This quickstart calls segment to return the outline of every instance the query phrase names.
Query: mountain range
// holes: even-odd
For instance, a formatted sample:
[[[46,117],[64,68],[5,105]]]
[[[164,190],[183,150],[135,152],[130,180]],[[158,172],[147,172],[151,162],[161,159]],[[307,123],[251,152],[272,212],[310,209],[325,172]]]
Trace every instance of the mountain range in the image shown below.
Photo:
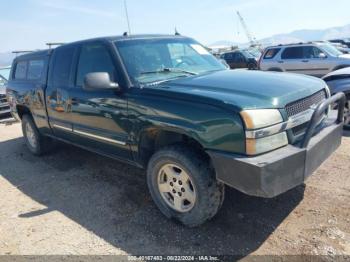
[[[5,53],[7,52],[3,53],[0,53],[0,67],[3,67],[11,65],[12,61],[15,57],[15,54],[14,54],[10,52]]]
[[[337,38],[350,38],[350,24],[347,25],[338,27],[334,27],[325,29],[313,30],[308,29],[298,30],[289,33],[281,34],[277,34],[270,37],[264,38],[258,41],[264,46],[282,44],[303,42],[307,41],[322,40],[327,40]],[[0,53],[0,67],[10,65],[15,55],[9,52]],[[248,46],[248,43],[242,43],[234,42],[226,40],[221,40],[213,43],[209,46],[237,46]]]
[[[263,46],[276,45],[281,44],[296,43],[309,41],[324,40],[328,40],[338,38],[350,38],[350,24],[338,27],[334,27],[325,29],[314,30],[308,29],[297,30],[289,33],[282,34],[278,34],[265,38],[258,40]],[[213,43],[209,46],[218,46],[222,45],[227,46],[247,46],[249,43],[239,43],[225,40],[221,40]]]

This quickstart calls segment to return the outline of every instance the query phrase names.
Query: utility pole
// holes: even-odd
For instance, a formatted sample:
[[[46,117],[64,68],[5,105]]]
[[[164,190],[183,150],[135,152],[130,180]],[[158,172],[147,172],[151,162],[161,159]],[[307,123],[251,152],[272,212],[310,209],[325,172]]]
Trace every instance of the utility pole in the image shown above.
[[[128,27],[128,31],[129,35],[131,35],[131,31],[129,19],[127,4],[127,0],[124,0],[124,5],[126,17]]]

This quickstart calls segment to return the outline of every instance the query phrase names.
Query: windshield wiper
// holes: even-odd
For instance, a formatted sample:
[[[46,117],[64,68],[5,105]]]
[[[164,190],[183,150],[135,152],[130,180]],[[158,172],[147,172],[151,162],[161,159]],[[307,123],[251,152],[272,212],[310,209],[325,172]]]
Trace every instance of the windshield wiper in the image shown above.
[[[163,69],[151,71],[145,71],[140,73],[141,75],[148,74],[167,73],[183,73],[191,75],[198,75],[198,73],[193,72],[176,68],[163,68]]]

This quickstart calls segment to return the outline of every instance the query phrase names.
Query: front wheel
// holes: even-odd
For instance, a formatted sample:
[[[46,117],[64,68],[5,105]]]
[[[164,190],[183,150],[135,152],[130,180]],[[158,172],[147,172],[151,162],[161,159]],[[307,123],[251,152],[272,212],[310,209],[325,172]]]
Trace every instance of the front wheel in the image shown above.
[[[147,181],[150,192],[154,201],[162,213],[169,218],[175,219],[185,225],[191,227],[198,226],[211,218],[217,213],[223,202],[224,198],[224,185],[216,180],[214,172],[207,162],[200,155],[193,152],[186,147],[182,146],[171,146],[161,150],[154,154],[149,163],[147,171]]]

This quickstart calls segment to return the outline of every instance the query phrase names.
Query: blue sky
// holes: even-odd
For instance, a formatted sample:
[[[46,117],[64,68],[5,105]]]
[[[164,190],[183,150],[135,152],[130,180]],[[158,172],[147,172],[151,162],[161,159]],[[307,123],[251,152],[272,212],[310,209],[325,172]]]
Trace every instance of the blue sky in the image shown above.
[[[239,10],[244,17],[251,31],[258,39],[281,33],[286,33],[299,29],[319,29],[350,24],[350,0],[327,1],[323,0],[196,0],[127,0],[132,33],[173,33],[175,25],[181,33],[195,38],[204,44],[208,44],[221,40],[225,40],[243,42],[247,41],[242,29],[238,30],[238,20],[234,11]],[[5,0],[1,0],[0,25],[1,30],[0,43],[0,52],[22,49],[30,49],[43,48],[46,42],[66,42],[99,36],[122,34],[127,28],[123,4],[123,0]]]

